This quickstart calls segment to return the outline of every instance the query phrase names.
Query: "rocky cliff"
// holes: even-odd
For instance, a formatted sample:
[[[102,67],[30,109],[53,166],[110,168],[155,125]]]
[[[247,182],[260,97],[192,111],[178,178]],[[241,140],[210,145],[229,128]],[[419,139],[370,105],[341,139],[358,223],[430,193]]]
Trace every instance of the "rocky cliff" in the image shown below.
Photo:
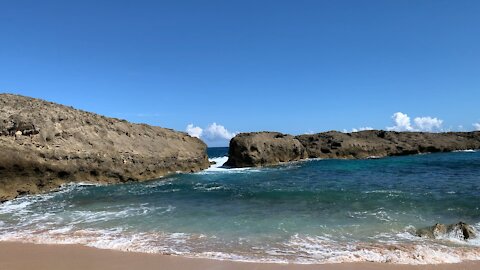
[[[308,158],[324,158],[357,159],[373,157],[379,157],[438,152],[447,152],[457,150],[480,149],[480,132],[458,132],[436,133],[410,132],[400,132],[376,130],[371,130],[352,133],[344,133],[333,131],[308,135],[294,136],[271,132],[249,133],[242,133],[233,138],[230,142],[229,159],[225,165],[233,167],[242,167],[272,165],[282,162],[299,160],[305,158],[305,153]],[[276,137],[287,138],[280,140]]]
[[[278,164],[279,163],[304,159],[308,157],[306,149],[294,136],[283,134],[276,132],[255,132],[253,133],[242,133],[236,136],[230,141],[229,156],[229,160],[223,165],[233,167],[239,167],[262,166]]]
[[[32,194],[53,189],[67,182],[81,182],[114,183],[154,179],[175,172],[194,172],[207,168],[209,164],[206,154],[206,146],[203,142],[184,133],[143,124],[133,124],[123,120],[110,118],[42,100],[8,94],[0,94],[0,201],[11,199],[22,194]]]

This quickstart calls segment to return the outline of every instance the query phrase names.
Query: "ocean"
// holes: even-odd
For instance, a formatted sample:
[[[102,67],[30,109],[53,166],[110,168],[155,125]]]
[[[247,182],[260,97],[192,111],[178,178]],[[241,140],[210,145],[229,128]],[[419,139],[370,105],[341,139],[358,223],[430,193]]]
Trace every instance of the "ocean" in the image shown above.
[[[79,244],[100,248],[240,261],[291,263],[327,263],[368,261],[406,264],[451,263],[466,260],[480,260],[480,237],[464,240],[457,234],[447,235],[441,239],[428,239],[415,236],[416,229],[440,223],[468,222],[480,233],[480,152],[470,151],[358,160],[309,160],[262,168],[227,169],[220,167],[227,159],[228,148],[209,148],[209,155],[216,164],[201,172],[190,174],[178,174],[147,182],[99,186],[86,184],[70,184],[48,194],[22,197],[0,205],[0,241],[20,241],[38,243]]]

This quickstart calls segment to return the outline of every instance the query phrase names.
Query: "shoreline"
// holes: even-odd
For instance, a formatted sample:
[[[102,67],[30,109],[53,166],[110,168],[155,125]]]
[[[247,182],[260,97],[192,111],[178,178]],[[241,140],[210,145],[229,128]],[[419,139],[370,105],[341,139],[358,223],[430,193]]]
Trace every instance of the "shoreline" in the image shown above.
[[[86,269],[93,270],[118,270],[137,269],[142,270],[165,269],[191,270],[204,269],[214,269],[245,270],[249,269],[262,270],[275,270],[279,269],[286,270],[295,269],[308,270],[312,269],[335,270],[353,269],[370,270],[390,269],[401,270],[414,270],[418,269],[433,270],[445,270],[462,269],[467,270],[480,269],[480,261],[465,261],[460,263],[416,265],[373,263],[367,262],[323,264],[291,264],[269,263],[259,263],[185,257],[172,255],[153,254],[132,252],[126,252],[115,250],[101,249],[79,245],[37,244],[17,242],[10,242],[0,241],[0,269],[17,270],[35,269],[40,270],[82,270]]]

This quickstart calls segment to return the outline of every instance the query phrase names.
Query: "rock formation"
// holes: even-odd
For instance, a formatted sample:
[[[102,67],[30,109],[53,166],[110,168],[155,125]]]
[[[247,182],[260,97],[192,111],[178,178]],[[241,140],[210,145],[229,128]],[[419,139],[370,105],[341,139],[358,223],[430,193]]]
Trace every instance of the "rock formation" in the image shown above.
[[[201,140],[191,137],[184,133],[144,124],[133,124],[126,121],[102,116],[61,105],[36,99],[10,94],[0,94],[0,201],[11,199],[22,194],[32,194],[53,189],[67,182],[83,182],[114,183],[154,179],[175,172],[193,172],[208,168],[209,163],[206,153],[206,146]]]
[[[229,159],[223,166],[236,167],[264,166],[277,164],[283,162],[299,160],[307,158],[308,156],[304,146],[293,136],[275,132],[255,132],[253,133],[243,133],[236,136],[230,142]]]
[[[352,133],[344,133],[333,131],[308,135],[294,136],[279,134],[287,139],[280,140],[274,137],[279,133],[268,132],[242,133],[233,138],[230,142],[229,158],[227,165],[233,167],[241,167],[271,165],[289,161],[293,161],[305,158],[305,151],[308,158],[327,158],[354,159],[417,154],[421,153],[446,152],[457,150],[480,149],[480,132],[458,132],[436,133],[412,132],[400,132],[376,130],[369,130]]]
[[[435,239],[449,237],[465,240],[477,237],[476,236],[475,229],[471,226],[463,222],[459,222],[455,224],[446,225],[437,223],[433,226],[424,228],[417,230],[416,235],[420,237],[423,237]]]
[[[437,133],[413,132],[402,132],[371,130],[351,133],[342,133],[333,131],[309,135],[301,135],[296,137],[305,147],[310,157],[315,158],[331,158],[354,159],[362,158],[407,155],[424,153],[443,152],[448,152],[456,150],[476,149],[480,149],[480,132],[459,132]]]

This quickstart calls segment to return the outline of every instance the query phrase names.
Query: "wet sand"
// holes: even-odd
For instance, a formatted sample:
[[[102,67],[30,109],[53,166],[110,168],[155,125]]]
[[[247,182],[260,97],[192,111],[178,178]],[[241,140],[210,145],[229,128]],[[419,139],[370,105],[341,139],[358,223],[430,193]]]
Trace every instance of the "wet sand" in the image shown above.
[[[348,269],[371,270],[389,269],[400,270],[414,270],[418,269],[435,270],[476,270],[480,269],[480,261],[472,261],[455,264],[423,265],[403,265],[372,263],[353,263],[306,265],[296,264],[282,264],[235,262],[206,259],[187,258],[175,256],[116,251],[99,249],[76,245],[55,245],[31,244],[11,242],[0,242],[0,270],[7,270],[132,270],[143,270],[164,269],[187,270],[209,269],[216,270],[287,270],[293,269],[306,270],[314,269],[325,270],[343,270]]]

